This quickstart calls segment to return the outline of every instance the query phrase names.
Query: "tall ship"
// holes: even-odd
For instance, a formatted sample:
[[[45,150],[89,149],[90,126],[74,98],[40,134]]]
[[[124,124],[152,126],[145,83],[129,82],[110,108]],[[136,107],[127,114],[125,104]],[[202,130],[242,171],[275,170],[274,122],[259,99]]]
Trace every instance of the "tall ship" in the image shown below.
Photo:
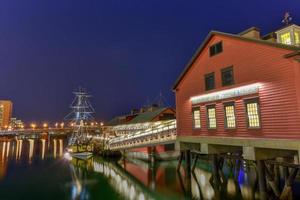
[[[93,115],[92,115],[95,111],[91,104],[89,100],[91,96],[87,93],[85,89],[79,87],[78,91],[74,92],[74,97],[73,101],[70,106],[71,112],[64,119],[71,125],[72,129],[72,133],[68,140],[68,145],[67,150],[70,155],[77,158],[83,159],[87,159],[92,157],[92,147],[91,143],[92,137],[90,137],[90,133],[89,126],[94,119]]]

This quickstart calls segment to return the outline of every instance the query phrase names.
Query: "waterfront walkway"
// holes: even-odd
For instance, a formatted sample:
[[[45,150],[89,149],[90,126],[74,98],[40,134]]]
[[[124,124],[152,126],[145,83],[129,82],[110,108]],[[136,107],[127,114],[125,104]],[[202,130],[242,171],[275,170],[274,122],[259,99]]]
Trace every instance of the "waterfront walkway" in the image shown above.
[[[157,145],[175,143],[177,134],[176,133],[176,121],[177,120],[173,119],[172,120],[168,120],[155,122],[156,123],[152,126],[146,129],[138,131],[134,133],[117,137],[110,140],[109,140],[108,144],[108,148],[111,150],[119,150],[135,148],[140,147],[156,146]]]

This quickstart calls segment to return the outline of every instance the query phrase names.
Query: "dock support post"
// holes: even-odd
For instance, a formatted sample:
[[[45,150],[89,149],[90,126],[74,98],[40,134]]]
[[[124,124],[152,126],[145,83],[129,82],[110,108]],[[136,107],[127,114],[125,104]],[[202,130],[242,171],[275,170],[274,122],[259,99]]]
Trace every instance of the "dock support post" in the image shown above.
[[[212,169],[213,179],[213,183],[215,187],[215,188],[219,186],[220,181],[219,172],[219,164],[217,154],[213,154],[213,162]]]
[[[183,151],[181,151],[180,154],[179,159],[176,170],[179,171],[180,169],[183,157]]]
[[[155,162],[155,146],[151,146],[150,149],[150,154],[149,154],[151,166],[154,166]]]
[[[186,190],[187,194],[187,198],[190,199],[191,197],[191,154],[190,150],[186,150],[185,153],[186,169],[186,184],[187,188]]]
[[[265,168],[265,164],[263,160],[258,160],[257,163],[258,180],[259,189],[260,199],[262,200],[266,200],[267,198],[266,189],[266,185]]]

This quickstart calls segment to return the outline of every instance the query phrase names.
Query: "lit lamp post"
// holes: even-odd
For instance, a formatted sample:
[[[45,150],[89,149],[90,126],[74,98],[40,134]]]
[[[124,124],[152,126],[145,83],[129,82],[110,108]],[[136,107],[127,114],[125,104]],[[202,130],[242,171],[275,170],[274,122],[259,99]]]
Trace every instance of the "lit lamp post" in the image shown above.
[[[62,129],[64,128],[64,124],[63,121],[60,125]]]
[[[30,125],[32,129],[35,129],[36,128],[36,124],[35,123],[31,123],[31,125]]]
[[[55,128],[58,128],[58,123],[55,123]]]
[[[48,124],[47,123],[43,123],[43,127],[45,130],[48,126]]]

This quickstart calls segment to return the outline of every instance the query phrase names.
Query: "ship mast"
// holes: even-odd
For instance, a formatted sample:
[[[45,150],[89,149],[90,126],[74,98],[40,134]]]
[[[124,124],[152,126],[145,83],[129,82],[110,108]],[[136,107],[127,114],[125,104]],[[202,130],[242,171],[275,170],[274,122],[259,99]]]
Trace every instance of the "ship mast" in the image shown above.
[[[73,101],[70,106],[71,110],[71,112],[64,119],[70,122],[72,127],[73,127],[73,131],[72,135],[69,140],[69,145],[75,145],[87,144],[89,141],[87,135],[88,137],[88,124],[95,118],[91,115],[95,112],[94,109],[90,103],[89,98],[91,97],[83,88],[79,87],[79,91],[73,92],[75,96]]]

